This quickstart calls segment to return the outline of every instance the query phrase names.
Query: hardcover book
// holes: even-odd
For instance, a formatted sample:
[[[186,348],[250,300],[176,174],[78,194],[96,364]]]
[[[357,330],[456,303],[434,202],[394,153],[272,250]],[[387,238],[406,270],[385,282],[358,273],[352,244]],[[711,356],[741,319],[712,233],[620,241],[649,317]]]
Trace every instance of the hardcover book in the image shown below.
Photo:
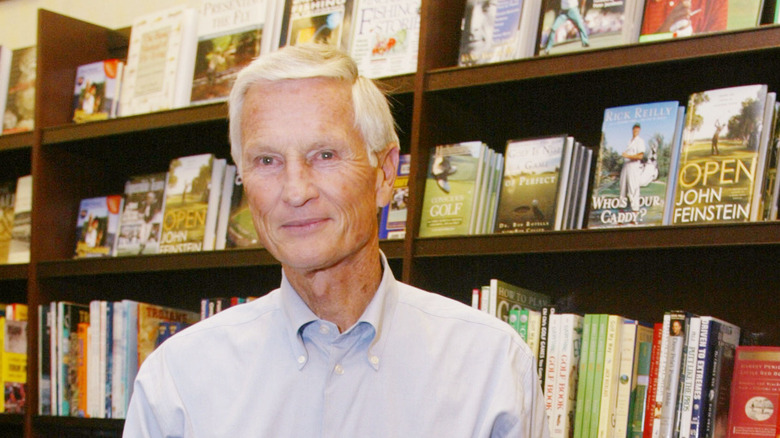
[[[667,201],[668,188],[675,178],[669,176],[671,160],[676,154],[672,151],[680,145],[675,140],[679,138],[678,111],[683,111],[678,102],[671,101],[607,108],[604,113],[601,142],[596,168],[588,224],[588,228],[606,228],[633,225],[662,225]]]
[[[728,421],[728,437],[738,438],[749,437],[776,437],[779,431],[780,386],[780,347],[760,346],[738,346],[736,350],[733,379],[731,387],[731,400]]]
[[[12,232],[14,215],[14,203],[16,191],[16,179],[0,183],[0,264],[7,263],[10,244],[12,236]]]
[[[352,15],[355,0],[343,0],[323,2],[318,0],[285,0],[281,15],[281,21],[279,25],[279,47],[290,45],[298,45],[306,43],[326,44],[349,52],[349,45],[353,20]]]
[[[124,194],[125,198],[120,224],[116,249],[116,255],[120,256],[154,254],[158,252],[162,228],[163,210],[163,205],[167,183],[167,171],[150,174],[133,176],[126,182]]]
[[[136,341],[130,344],[137,343],[137,366],[140,367],[143,362],[154,349],[179,331],[199,321],[200,313],[175,308],[144,303],[137,303],[137,309],[136,320],[128,319],[129,327],[136,327]]]
[[[558,338],[557,363],[555,373],[556,378],[555,385],[555,393],[551,418],[551,426],[550,437],[567,438],[571,435],[574,422],[576,399],[576,392],[579,379],[579,367],[583,327],[583,316],[569,313],[566,314],[556,314],[555,318],[559,317],[561,326]]]
[[[108,59],[78,66],[76,70],[75,83],[72,108],[73,112],[73,121],[77,123],[111,118],[116,116],[117,112],[121,80],[124,66],[123,62],[117,59]]]
[[[57,326],[56,330],[57,338],[56,360],[57,368],[57,384],[58,412],[60,416],[84,416],[83,412],[79,414],[80,398],[86,395],[80,392],[78,383],[79,345],[78,328],[81,323],[89,324],[89,306],[61,301],[56,303],[57,315]]]
[[[536,232],[556,229],[556,218],[562,215],[562,205],[560,201],[565,194],[565,186],[564,164],[568,141],[566,135],[525,140],[512,140],[507,143],[505,155],[503,179],[498,205],[495,232],[504,233]]]
[[[545,0],[543,4],[539,20],[539,33],[538,49],[540,55],[563,53],[635,43],[638,37],[638,27],[643,1],[618,0],[606,2],[589,2],[574,0]]]
[[[115,243],[124,201],[122,195],[109,195],[80,200],[76,229],[76,244],[74,254],[75,258],[106,257],[114,256]]]
[[[143,15],[135,19],[132,25],[126,66],[122,85],[120,115],[126,116],[170,109],[189,105],[197,40],[197,14],[195,10],[181,5]]]
[[[523,50],[522,41],[523,32],[528,13],[522,9],[529,7],[529,3],[540,3],[533,0],[503,0],[492,2],[477,0],[467,0],[461,22],[461,34],[458,66],[468,66],[506,61],[523,58],[531,55]]]
[[[30,258],[31,219],[32,203],[32,175],[27,175],[17,178],[14,206],[13,227],[11,233],[11,240],[9,244],[8,255],[8,263],[28,263]]]
[[[11,64],[7,90],[1,90],[6,94],[5,109],[2,122],[2,134],[8,134],[33,130],[35,118],[35,87],[37,63],[37,51],[35,46],[16,49],[12,51]]]
[[[644,3],[644,13],[639,38],[639,42],[646,42],[716,32],[754,27],[759,25],[762,12],[763,0],[748,0],[744,1],[726,0],[711,1],[703,0],[695,0],[688,2],[674,2],[648,1]]]
[[[484,159],[487,147],[481,141],[471,141],[437,146],[430,154],[419,232],[420,237],[432,237],[452,235],[469,235],[473,225],[480,188],[479,184],[484,167]]]
[[[489,300],[490,306],[489,313],[506,322],[509,322],[509,312],[513,309],[528,309],[536,311],[540,311],[543,307],[551,304],[552,300],[550,296],[518,286],[496,279],[491,279],[489,287]]]
[[[0,326],[2,326],[2,364],[1,368],[4,393],[3,401],[0,412],[23,414],[26,408],[27,370],[27,322],[26,317],[22,320],[0,316]]]
[[[216,188],[216,181],[212,181],[216,159],[212,154],[201,154],[176,158],[171,161],[168,174],[168,184],[165,197],[162,236],[159,248],[159,253],[168,253],[187,252],[207,250],[209,238],[212,246],[216,222],[216,214],[210,222],[209,214],[212,186]]]
[[[750,220],[755,186],[760,179],[756,177],[763,169],[759,168],[762,132],[767,95],[767,85],[749,85],[717,89],[691,94],[687,108],[684,132],[678,167],[678,179],[673,199],[672,224],[744,222]]]
[[[10,74],[13,51],[6,45],[0,44],[0,116],[4,115],[5,111]],[[3,125],[0,123],[0,134],[2,134],[3,129]]]
[[[256,0],[237,2],[222,0],[202,0],[198,9],[198,39],[190,99],[190,103],[197,104],[225,100],[239,71],[261,54],[262,39],[272,37],[265,32],[271,0]]]
[[[248,201],[239,172],[237,172],[231,197],[230,216],[228,221],[228,225],[226,239],[226,248],[258,248],[262,246],[260,242],[252,219],[252,215],[248,205]]]
[[[405,236],[407,213],[407,206],[409,199],[409,190],[410,154],[401,154],[399,158],[399,163],[393,189],[393,195],[389,204],[383,207],[380,219],[380,226],[379,235],[380,239],[403,239]]]
[[[419,42],[421,0],[356,0],[352,29],[352,39],[350,43],[350,55],[356,62],[361,75],[370,78],[377,78],[414,73],[417,68],[417,54]]]

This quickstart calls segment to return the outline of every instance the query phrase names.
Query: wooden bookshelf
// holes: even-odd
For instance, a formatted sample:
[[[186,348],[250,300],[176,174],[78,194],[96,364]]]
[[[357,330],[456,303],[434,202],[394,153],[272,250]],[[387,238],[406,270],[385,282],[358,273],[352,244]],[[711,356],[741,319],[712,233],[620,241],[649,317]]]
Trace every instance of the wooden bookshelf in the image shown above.
[[[428,153],[436,144],[481,139],[500,152],[508,139],[568,132],[591,147],[597,146],[604,107],[672,99],[684,102],[690,93],[711,88],[751,83],[767,83],[772,91],[780,91],[780,79],[775,70],[780,58],[780,27],[773,26],[649,44],[634,45],[468,68],[456,68],[459,28],[464,1],[423,0],[419,73],[379,81],[390,93],[403,151],[413,154],[407,239],[380,243],[396,276],[408,283],[470,303],[471,289],[494,277],[551,294],[564,310],[621,314],[650,321],[660,319],[663,311],[675,308],[721,317],[756,333],[760,343],[780,344],[780,309],[775,302],[780,283],[775,272],[780,253],[780,222],[609,230],[584,230],[518,235],[497,235],[425,239],[417,238]],[[112,30],[41,9],[38,22],[39,53],[36,131],[0,137],[0,156],[9,166],[0,171],[4,177],[34,174],[34,202],[32,254],[30,264],[0,266],[0,282],[9,297],[28,301],[31,321],[38,321],[37,306],[57,300],[133,299],[198,310],[200,298],[214,295],[213,290],[234,290],[236,294],[259,295],[277,287],[281,276],[278,263],[265,250],[259,249],[73,261],[76,209],[81,198],[120,192],[127,176],[166,169],[172,157],[208,152],[229,158],[226,105],[213,104],[78,125],[69,122],[72,85],[76,66],[110,56],[124,56],[129,30]],[[38,324],[29,324],[28,413],[0,424],[0,433],[22,429],[24,437],[121,435],[122,421],[37,416]]]

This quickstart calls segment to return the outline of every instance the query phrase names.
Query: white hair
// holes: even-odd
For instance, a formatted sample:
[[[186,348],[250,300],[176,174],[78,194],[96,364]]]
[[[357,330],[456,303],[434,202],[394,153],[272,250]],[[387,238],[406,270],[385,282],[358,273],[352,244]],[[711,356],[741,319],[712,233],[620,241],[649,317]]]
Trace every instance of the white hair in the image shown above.
[[[361,133],[372,167],[377,165],[377,153],[384,151],[388,146],[399,142],[389,104],[385,95],[371,80],[359,75],[356,63],[344,52],[323,44],[306,44],[298,46],[288,46],[259,57],[239,73],[229,96],[229,131],[232,157],[237,166],[241,169],[242,142],[241,135],[241,119],[245,95],[252,86],[259,83],[320,77],[342,80],[352,84],[352,100],[355,117],[354,123],[357,130]]]

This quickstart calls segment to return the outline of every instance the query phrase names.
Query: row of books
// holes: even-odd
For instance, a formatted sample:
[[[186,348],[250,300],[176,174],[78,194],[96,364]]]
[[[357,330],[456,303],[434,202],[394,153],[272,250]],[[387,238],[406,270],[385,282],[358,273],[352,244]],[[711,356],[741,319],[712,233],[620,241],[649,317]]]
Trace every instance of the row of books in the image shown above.
[[[527,343],[537,360],[537,369],[543,390],[551,437],[605,437],[650,438],[776,436],[780,424],[777,406],[780,401],[780,347],[739,345],[748,339],[737,326],[712,316],[702,316],[679,310],[666,311],[661,321],[650,324],[611,314],[592,314],[558,313],[550,297],[494,278],[489,285],[474,290],[472,305],[507,322],[514,327]]]
[[[481,232],[513,233],[569,229],[759,221],[777,219],[780,181],[776,176],[779,162],[780,128],[776,95],[762,83],[709,90],[691,94],[686,107],[675,101],[652,102],[608,108],[604,112],[601,143],[596,153],[565,135],[507,141],[500,194],[494,207],[497,212],[492,227]],[[419,233],[421,237],[475,234],[471,229],[452,225],[468,224],[471,217],[480,212],[478,175],[470,169],[481,161],[476,154],[448,154],[448,150],[460,151],[471,142],[437,146],[430,157]]]
[[[3,396],[0,396],[0,413],[11,413],[20,414],[25,412],[27,381],[27,333],[28,309],[25,304],[16,303],[0,304],[0,387],[3,391]]]
[[[32,199],[32,175],[26,175],[16,179],[0,182],[0,264],[28,263],[30,254],[31,219]]]
[[[502,2],[493,2],[486,0],[467,0],[461,24],[459,66],[465,66],[492,63],[545,55],[563,53],[682,37],[707,33],[748,28],[760,25],[764,6],[763,0],[736,1],[665,2],[640,0],[603,2],[593,1],[510,0]]]
[[[76,224],[76,243],[74,257],[79,258],[204,251],[218,249],[260,247],[246,202],[240,177],[236,172],[236,167],[210,153],[173,158],[167,171],[134,176],[126,182],[124,193],[81,199]]]
[[[59,301],[39,306],[38,376],[39,380],[38,415],[102,418],[124,418],[138,368],[153,350],[171,336],[200,319],[200,315],[195,312],[129,300],[115,301],[94,300],[87,304]]]

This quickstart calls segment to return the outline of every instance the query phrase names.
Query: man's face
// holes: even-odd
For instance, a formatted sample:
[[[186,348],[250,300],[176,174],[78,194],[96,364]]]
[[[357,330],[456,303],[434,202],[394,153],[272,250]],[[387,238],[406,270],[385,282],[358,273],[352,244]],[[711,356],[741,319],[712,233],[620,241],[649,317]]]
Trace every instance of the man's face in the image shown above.
[[[641,130],[641,128],[636,126],[632,128],[633,137],[637,137],[639,134]]]
[[[492,43],[497,7],[497,0],[467,0],[466,13],[465,31],[468,35],[468,51],[478,53],[489,48]]]
[[[355,128],[350,85],[334,79],[311,78],[252,85],[246,95],[241,124],[242,146],[242,177],[256,229],[263,244],[284,266],[305,271],[327,268],[368,250],[372,241],[377,239],[376,208],[389,202],[391,189],[384,189],[380,158],[380,170],[371,167],[361,134]]]

